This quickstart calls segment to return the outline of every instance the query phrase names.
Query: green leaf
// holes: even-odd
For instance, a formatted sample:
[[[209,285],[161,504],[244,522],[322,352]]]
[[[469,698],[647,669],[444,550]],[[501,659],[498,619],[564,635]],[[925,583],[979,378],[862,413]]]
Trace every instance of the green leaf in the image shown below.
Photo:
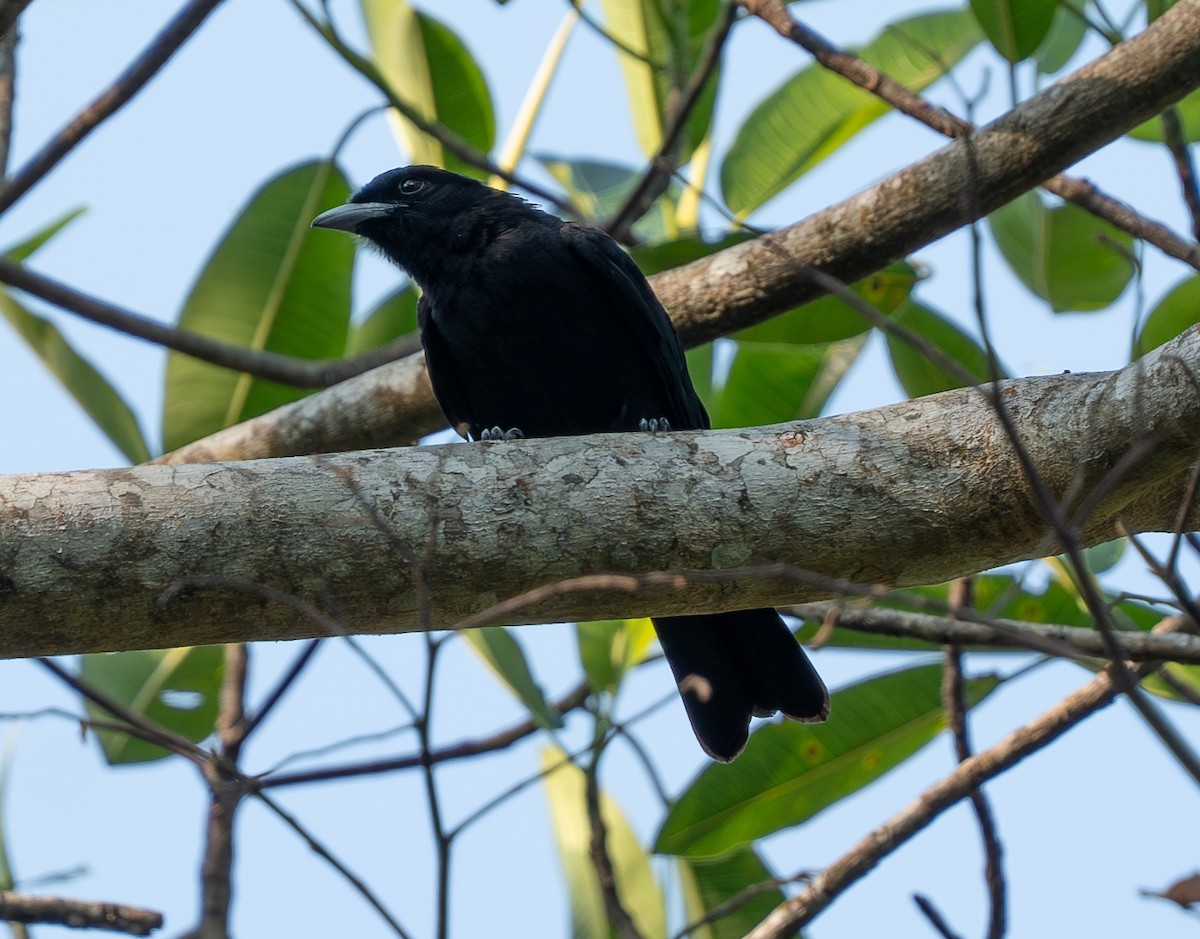
[[[970,0],[970,7],[986,36],[996,50],[1012,64],[1022,61],[1034,53],[1048,34],[1055,15],[1058,0]]]
[[[400,337],[414,333],[417,329],[417,312],[418,292],[410,283],[384,298],[358,323],[352,324],[346,354],[352,356],[380,347]]]
[[[870,329],[875,324],[839,297],[829,295],[821,297],[795,309],[733,334],[731,338],[741,341],[808,344],[833,342],[853,337]],[[919,276],[918,269],[907,261],[899,261],[849,287],[884,316],[892,313],[909,295]]]
[[[616,693],[629,669],[644,658],[647,649],[654,638],[653,626],[649,618],[584,622],[575,624],[581,662],[591,688],[598,692]]]
[[[713,427],[747,427],[816,417],[839,382],[857,358],[866,341],[866,334],[840,342],[820,345],[773,344],[738,342],[724,385],[716,396],[711,417]]]
[[[638,58],[624,51],[617,52],[625,83],[638,142],[647,158],[660,149],[669,120],[670,107],[694,71],[708,36],[716,24],[721,5],[717,0],[602,0],[607,31],[626,48],[638,53]],[[684,164],[707,133],[712,117],[717,81],[715,75],[704,88],[689,117],[680,162]]]
[[[804,68],[758,104],[740,128],[719,170],[723,197],[729,208],[740,218],[750,214],[890,109],[880,99],[819,65]],[[926,88],[961,60],[982,38],[978,25],[968,9],[923,14],[891,25],[859,53],[864,59],[916,92]]]
[[[218,711],[218,699],[224,664],[224,648],[220,646],[199,646],[162,650],[83,655],[80,676],[85,683],[120,703],[133,712],[195,742],[204,739],[212,732]],[[112,765],[154,761],[171,755],[168,750],[124,733],[99,729],[97,735],[107,762]],[[93,719],[113,721],[113,715],[88,700],[84,701],[87,712]]]
[[[719,858],[677,858],[677,862],[683,889],[683,897],[687,922],[697,921],[747,888],[764,884],[775,877],[751,846],[737,849]],[[786,900],[782,890],[777,888],[763,891],[715,921],[689,934],[690,939],[737,939],[748,934],[777,906]]]
[[[1027,288],[1051,305],[1056,312],[1100,310],[1110,306],[1122,293],[1132,278],[1134,271],[1132,237],[1069,202],[1049,209],[1036,193],[1026,193],[989,215],[989,226],[998,246],[1012,270]]]
[[[336,358],[345,353],[350,311],[350,290],[354,256],[354,241],[339,233],[310,229],[310,222],[321,210],[344,203],[350,190],[340,170],[331,162],[309,162],[284,172],[265,184],[236,218],[201,271],[180,313],[177,325],[227,343],[309,359]],[[308,391],[253,378],[172,352],[168,357],[163,422],[164,449],[169,450],[304,396]]]
[[[1035,53],[1035,59],[1039,73],[1048,75],[1054,74],[1065,68],[1079,48],[1087,32],[1087,26],[1083,18],[1071,12],[1066,3],[1058,3],[1049,31]]]
[[[557,748],[549,747],[542,750],[542,764],[554,831],[571,903],[571,936],[575,939],[611,939],[602,893],[590,856],[591,828],[587,818],[584,774]],[[601,791],[600,813],[607,830],[607,849],[612,862],[617,890],[624,906],[644,939],[661,939],[666,933],[664,902],[648,856],[616,802]]]
[[[26,260],[68,225],[85,212],[85,207],[78,207],[69,211],[22,241],[3,251],[4,255],[13,262],[21,263]]]
[[[151,454],[135,414],[115,387],[85,358],[77,352],[55,325],[31,312],[6,290],[0,288],[0,313],[98,427],[131,463],[140,463],[149,459]]]
[[[495,142],[495,122],[493,105],[485,77],[465,44],[446,24],[414,8],[404,0],[360,0],[375,65],[393,92],[427,121],[437,120],[483,154],[489,154]],[[412,162],[439,166],[481,179],[485,172],[464,162],[394,109],[388,113],[397,137]]]
[[[15,885],[15,876],[8,841],[8,828],[6,822],[7,810],[8,782],[13,762],[13,757],[19,724],[14,723],[10,728],[6,738],[3,752],[0,756],[0,891],[11,891]]]
[[[567,160],[543,156],[538,158],[543,166],[563,187],[573,203],[582,214],[585,221],[599,222],[615,214],[640,180],[642,173],[620,165],[595,160]],[[678,187],[672,186],[666,197],[658,200],[648,213],[636,222],[633,231],[640,241],[655,243],[676,237],[671,198],[677,194]]]
[[[1184,140],[1191,143],[1200,141],[1200,91],[1193,91],[1176,104],[1175,108],[1179,116]],[[1137,141],[1162,144],[1165,140],[1161,118],[1156,116],[1133,129],[1128,136]]]
[[[702,771],[669,811],[656,840],[655,852],[692,857],[717,856],[784,828],[795,826],[884,775],[930,742],[945,725],[941,696],[942,668],[938,665],[925,665],[867,679],[834,694],[829,722],[819,726],[787,722],[765,724],[751,734],[747,747],[736,763],[711,765]],[[969,707],[979,702],[999,683],[991,677],[967,680],[966,693]]]
[[[472,647],[529,711],[536,723],[543,728],[556,729],[562,726],[561,714],[548,703],[540,686],[534,678],[520,644],[505,627],[497,626],[466,630],[462,634]]]
[[[918,336],[930,346],[954,362],[978,383],[993,380],[986,352],[971,336],[932,308],[911,299],[905,301],[893,315],[892,321]],[[922,351],[892,333],[888,333],[886,340],[889,355],[897,378],[907,394],[914,398],[968,385],[959,374],[943,366]],[[1002,369],[998,377],[1005,377]]]
[[[1176,284],[1151,310],[1141,328],[1135,343],[1135,356],[1139,357],[1158,347],[1200,323],[1200,275],[1193,274]]]

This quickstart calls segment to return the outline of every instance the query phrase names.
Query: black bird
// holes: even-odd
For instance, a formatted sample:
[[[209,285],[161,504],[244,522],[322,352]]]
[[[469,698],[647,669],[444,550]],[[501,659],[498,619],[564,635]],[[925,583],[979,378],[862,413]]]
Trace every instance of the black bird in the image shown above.
[[[312,226],[348,231],[364,238],[411,276],[424,292],[418,306],[420,333],[434,393],[451,426],[464,436],[478,440],[589,434],[604,432],[708,428],[710,421],[691,383],[680,342],[667,315],[634,262],[608,235],[593,226],[560,220],[515,196],[429,165],[387,171],[359,190],[348,203],[319,215]],[[700,744],[713,759],[730,762],[745,746],[751,716],[768,716],[778,711],[798,721],[821,721],[829,714],[826,688],[779,614],[771,608],[732,613],[654,618],[654,626]]]

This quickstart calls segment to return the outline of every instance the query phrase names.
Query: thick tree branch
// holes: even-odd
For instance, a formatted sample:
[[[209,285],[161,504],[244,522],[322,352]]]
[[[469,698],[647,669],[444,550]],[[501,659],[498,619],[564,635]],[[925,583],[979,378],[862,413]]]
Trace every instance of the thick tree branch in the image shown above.
[[[140,936],[148,935],[163,926],[163,915],[155,911],[113,903],[84,901],[48,896],[32,896],[0,890],[0,922],[53,924],[76,928],[100,929]]]
[[[696,345],[774,316],[822,294],[806,271],[813,267],[849,284],[973,221],[1046,180],[1179,100],[1200,82],[1200,3],[1177,4],[1139,35],[1048,88],[989,125],[959,139],[879,183],[792,226],[653,277],[651,282],[687,345]],[[444,425],[419,358],[410,358],[363,375],[350,387],[332,389],[205,439],[163,458],[170,462],[260,458],[403,444]],[[1089,185],[1075,181],[1072,198],[1097,198]]]
[[[416,562],[432,587],[430,622],[444,628],[465,621],[537,622],[778,605],[831,596],[828,584],[794,574],[797,570],[869,584],[906,585],[935,582],[1055,551],[1056,542],[990,400],[973,388],[854,414],[755,430],[649,435],[634,434],[433,447],[217,465],[166,466],[10,477],[0,481],[0,653],[12,656],[310,636],[313,619],[266,597],[271,590],[317,608],[334,601],[348,632],[391,632],[422,628],[411,568]],[[1060,375],[1003,382],[998,391],[1042,481],[1070,518],[1087,505],[1077,534],[1084,545],[1110,540],[1120,522],[1135,531],[1172,531],[1197,458],[1194,429],[1200,422],[1200,328],[1118,372]],[[662,568],[717,572],[694,584],[683,578],[611,581],[623,589],[549,591],[535,604],[478,615],[502,598],[585,574],[633,575]],[[783,564],[773,577],[740,578],[724,569]]]

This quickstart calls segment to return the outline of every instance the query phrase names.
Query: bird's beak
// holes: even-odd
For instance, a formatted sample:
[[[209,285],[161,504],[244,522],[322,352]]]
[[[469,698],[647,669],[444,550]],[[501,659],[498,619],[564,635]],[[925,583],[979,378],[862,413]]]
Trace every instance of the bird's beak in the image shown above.
[[[367,220],[391,214],[397,206],[386,203],[349,203],[331,209],[317,216],[311,223],[311,227],[315,228],[319,227],[357,233],[358,226]]]

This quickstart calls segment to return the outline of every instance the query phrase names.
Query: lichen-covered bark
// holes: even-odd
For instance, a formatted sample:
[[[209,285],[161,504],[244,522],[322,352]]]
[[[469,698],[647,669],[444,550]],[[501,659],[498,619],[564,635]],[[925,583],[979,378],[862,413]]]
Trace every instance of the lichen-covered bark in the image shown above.
[[[681,569],[705,571],[780,563],[862,583],[899,585],[934,582],[1055,551],[1055,543],[992,405],[979,390],[967,389],[850,415],[749,430],[657,435],[620,435],[370,451],[330,456],[17,476],[0,480],[0,654],[12,656],[308,636],[339,629],[371,632],[450,626],[504,598],[579,575]],[[1121,372],[1020,379],[1000,385],[1002,399],[1046,484],[1071,512],[1091,498],[1095,505],[1078,525],[1087,544],[1114,538],[1117,518],[1139,530],[1171,530],[1196,454],[1196,429],[1200,424],[1200,331],[1195,330]],[[797,602],[829,595],[829,590],[785,577],[739,577],[729,582],[562,594],[505,619],[528,622],[712,610]],[[420,622],[417,568],[429,583],[430,623]],[[164,591],[199,578],[205,582],[162,603]],[[1132,447],[1144,455],[1113,475]],[[335,623],[309,615],[312,609],[334,614]]]

